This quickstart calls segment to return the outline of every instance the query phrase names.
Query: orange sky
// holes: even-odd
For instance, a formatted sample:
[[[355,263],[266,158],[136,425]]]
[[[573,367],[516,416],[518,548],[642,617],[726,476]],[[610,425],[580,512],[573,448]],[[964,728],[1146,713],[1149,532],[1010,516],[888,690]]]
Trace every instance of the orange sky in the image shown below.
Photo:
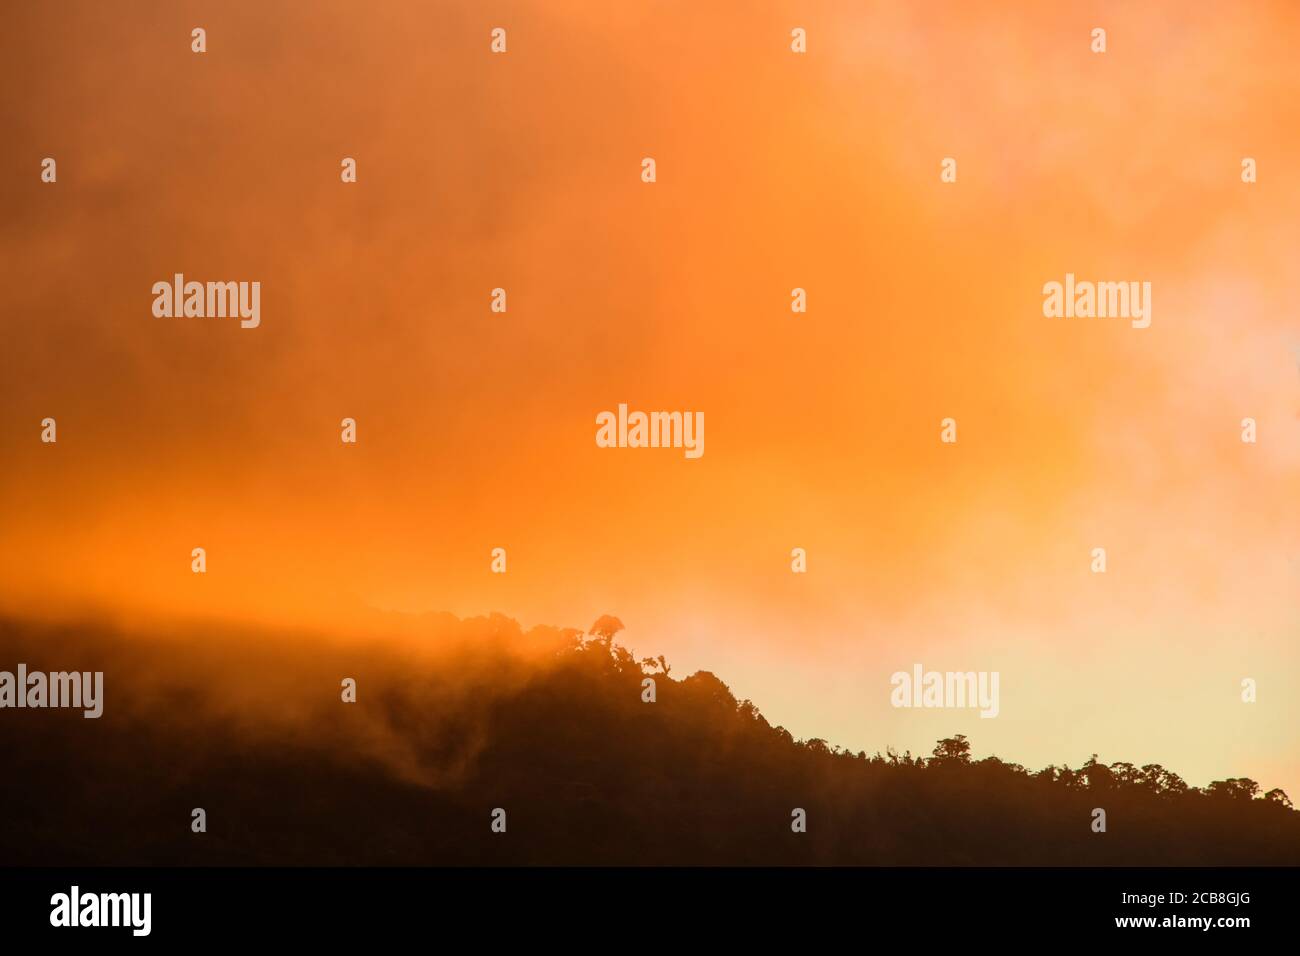
[[[7,14],[0,169],[3,335],[0,372],[0,605],[42,615],[90,604],[128,614],[210,615],[252,622],[338,623],[359,607],[509,614],[524,622],[585,626],[603,612],[620,615],[637,652],[666,654],[678,673],[709,668],[790,731],[859,748],[928,751],[939,735],[968,732],[977,750],[1034,766],[1087,759],[1159,761],[1196,783],[1241,774],[1300,796],[1300,330],[1293,284],[1300,243],[1300,80],[1293,49],[1300,13],[1291,3],[1092,5],[921,3],[639,4],[311,4],[29,4]],[[888,675],[918,662],[937,670],[1001,670],[1001,716],[890,708]],[[597,449],[594,416],[623,402],[643,410],[703,410],[707,453]],[[1043,318],[1041,285],[1064,276],[1152,282],[1154,322]],[[193,280],[260,280],[263,323],[152,317],[150,286],[179,272]],[[491,27],[509,30],[509,53],[489,54]],[[340,444],[339,419],[357,419],[359,444]],[[1238,702],[1241,677],[1259,681],[1259,703]],[[1108,548],[1108,574],[1090,574],[1089,551]],[[790,573],[790,548],[808,549],[809,573]],[[791,27],[808,29],[808,54],[789,52]],[[958,183],[938,182],[942,157],[958,158]],[[359,182],[339,183],[341,157],[357,158]],[[507,548],[509,573],[489,573],[491,548]],[[58,445],[38,441],[43,417],[58,419]],[[1240,182],[1241,157],[1258,159],[1259,183]],[[943,417],[959,421],[955,447],[938,442]],[[1108,53],[1088,51],[1093,26],[1108,29]],[[209,573],[190,574],[194,546],[208,549]],[[793,287],[808,289],[808,314],[788,310]],[[1238,440],[1244,416],[1258,419],[1258,444]],[[190,53],[192,27],[208,29],[208,53]],[[487,310],[495,286],[509,293],[508,314]],[[58,159],[58,183],[39,182],[44,156]],[[638,179],[643,156],[657,159],[658,183]]]

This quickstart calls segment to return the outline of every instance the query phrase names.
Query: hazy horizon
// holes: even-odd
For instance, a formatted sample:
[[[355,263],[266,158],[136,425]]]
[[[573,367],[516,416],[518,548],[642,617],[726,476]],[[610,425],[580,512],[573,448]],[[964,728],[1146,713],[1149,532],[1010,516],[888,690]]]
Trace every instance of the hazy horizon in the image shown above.
[[[1013,18],[966,4],[772,3],[741,17],[683,2],[638,9],[386,5],[369,16],[331,0],[312,5],[174,3],[161,13],[82,2],[15,8],[0,100],[10,146],[0,156],[0,276],[5,288],[0,414],[0,607],[17,616],[103,615],[137,629],[162,619],[319,631],[365,627],[372,611],[504,614],[524,626],[588,627],[602,613],[621,617],[637,655],[665,655],[677,674],[709,670],[789,732],[863,750],[929,751],[937,738],[966,733],[975,750],[1034,768],[1089,758],[1160,763],[1196,785],[1240,775],[1300,797],[1300,352],[1293,273],[1300,250],[1300,74],[1294,68],[1295,5],[1104,4],[1078,12],[1033,4]],[[595,415],[620,405],[705,413],[706,453],[597,448]],[[1001,673],[1001,713],[892,708],[889,675],[912,668]],[[1153,322],[1043,317],[1043,286],[1064,276],[1152,282]],[[151,286],[178,273],[199,281],[261,281],[261,323],[153,316]],[[489,30],[509,27],[509,53],[489,53]],[[1090,53],[1089,29],[1107,27],[1109,52]],[[808,54],[790,52],[793,26],[807,28]],[[1242,157],[1258,160],[1258,183],[1240,181]],[[40,181],[42,158],[58,159],[57,183]],[[357,159],[357,183],[340,182],[342,158]],[[193,27],[207,29],[207,53],[190,52]],[[793,288],[807,289],[808,312],[791,314]],[[657,159],[657,182],[640,181],[642,157]],[[957,158],[957,182],[939,181],[943,158]],[[791,573],[791,549],[806,549],[807,573]],[[41,443],[44,418],[57,419],[58,443]],[[342,419],[356,419],[357,443],[340,442]],[[1257,443],[1240,441],[1244,417],[1258,421]],[[505,314],[488,308],[495,287],[510,295]],[[207,573],[191,573],[194,547],[206,548]],[[508,572],[492,573],[492,549],[507,550]],[[957,420],[958,442],[940,443],[946,417]],[[1089,570],[1095,547],[1107,549],[1106,573]],[[1242,679],[1257,681],[1257,702],[1241,702]]]

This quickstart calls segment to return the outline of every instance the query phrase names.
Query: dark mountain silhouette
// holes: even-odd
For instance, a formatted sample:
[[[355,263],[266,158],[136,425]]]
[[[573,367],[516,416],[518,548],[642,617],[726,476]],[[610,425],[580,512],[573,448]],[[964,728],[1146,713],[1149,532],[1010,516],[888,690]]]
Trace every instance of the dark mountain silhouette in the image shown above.
[[[1197,790],[1163,767],[1097,763],[1032,771],[991,757],[975,762],[962,735],[939,741],[931,756],[850,753],[819,739],[797,741],[707,671],[676,680],[663,658],[638,660],[615,640],[620,622],[604,617],[589,631],[520,627],[502,616],[462,621],[441,614],[419,622],[433,637],[344,642],[197,626],[178,637],[127,635],[101,624],[59,628],[0,618],[0,669],[105,670],[105,713],[98,721],[67,711],[0,710],[0,746],[6,777],[0,802],[0,860],[7,864],[1031,864],[1215,865],[1300,863],[1300,816],[1279,789],[1262,794],[1254,780],[1230,779]],[[340,701],[340,678],[356,678],[357,703]],[[206,810],[207,833],[191,832],[191,810]],[[1092,810],[1106,809],[1107,833],[1091,832]],[[806,810],[807,833],[791,832],[793,809]],[[506,833],[490,830],[493,809],[506,810]],[[646,676],[655,679],[655,703],[641,700]]]

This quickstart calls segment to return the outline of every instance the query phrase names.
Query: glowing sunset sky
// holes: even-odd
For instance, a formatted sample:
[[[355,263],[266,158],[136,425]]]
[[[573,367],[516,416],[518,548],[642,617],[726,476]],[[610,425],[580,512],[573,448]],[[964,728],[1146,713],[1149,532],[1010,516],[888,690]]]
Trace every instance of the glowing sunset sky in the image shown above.
[[[667,655],[676,676],[707,668],[791,732],[857,748],[929,751],[937,737],[967,732],[976,751],[1027,764],[1156,760],[1196,784],[1242,774],[1300,797],[1300,188],[1300,76],[1294,54],[1300,11],[1293,3],[1013,5],[902,3],[703,4],[240,3],[22,5],[6,13],[0,239],[4,339],[0,364],[0,602],[12,612],[57,615],[78,609],[326,626],[364,619],[364,608],[510,614],[525,622],[586,626],[602,613],[618,614],[637,653]],[[890,708],[889,674],[912,667],[1001,671],[1001,716]],[[623,402],[642,410],[703,410],[707,452],[597,449],[594,416]],[[1151,281],[1153,321],[1043,318],[1042,285],[1070,272],[1087,279]],[[151,284],[179,272],[194,280],[260,280],[262,321],[153,318]],[[493,26],[509,29],[508,54],[488,52]],[[358,445],[339,442],[341,418],[358,420]],[[790,573],[791,548],[808,549],[808,574]],[[789,52],[793,26],[808,30],[808,54]],[[1108,29],[1108,53],[1089,52],[1092,27]],[[489,573],[492,548],[508,550],[508,574]],[[358,183],[339,182],[342,157],[357,158]],[[958,444],[940,444],[939,422],[957,419]],[[793,287],[808,289],[808,314],[790,313]],[[208,574],[189,572],[193,547],[207,548]],[[1241,678],[1258,681],[1258,703],[1239,702]],[[58,159],[57,184],[39,182],[44,156]],[[958,159],[958,182],[938,181],[944,156]],[[1107,548],[1107,574],[1089,572],[1092,548]],[[190,52],[192,27],[207,28],[208,53]],[[44,417],[58,420],[58,444],[39,442]],[[508,289],[509,312],[488,311],[496,286]],[[1240,182],[1244,156],[1257,158],[1259,182]],[[1258,443],[1240,441],[1242,418],[1258,420]],[[658,182],[639,181],[644,156],[657,159]]]

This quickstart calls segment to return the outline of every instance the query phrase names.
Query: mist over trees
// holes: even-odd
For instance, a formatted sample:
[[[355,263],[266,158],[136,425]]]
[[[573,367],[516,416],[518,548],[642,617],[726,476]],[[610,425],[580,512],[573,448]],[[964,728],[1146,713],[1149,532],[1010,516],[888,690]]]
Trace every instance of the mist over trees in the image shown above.
[[[0,745],[8,773],[0,804],[0,857],[10,864],[533,864],[1200,865],[1300,863],[1300,817],[1284,792],[1238,777],[1194,788],[1164,766],[1098,762],[1033,770],[992,757],[972,760],[970,741],[960,734],[938,741],[929,755],[851,752],[821,739],[796,740],[707,670],[677,679],[664,657],[636,657],[616,640],[622,624],[603,617],[589,630],[520,627],[497,615],[465,621],[439,615],[428,624],[446,638],[437,652],[416,641],[346,645],[247,633],[218,646],[198,634],[166,640],[79,629],[58,631],[0,618],[0,652],[38,668],[69,655],[106,669],[105,716],[10,710],[0,713]],[[356,678],[357,704],[340,703],[339,679]],[[207,832],[191,832],[191,810],[205,809]],[[1096,808],[1105,809],[1106,832],[1093,832]],[[805,811],[806,833],[791,827],[795,810]],[[499,808],[504,832],[490,826]]]

